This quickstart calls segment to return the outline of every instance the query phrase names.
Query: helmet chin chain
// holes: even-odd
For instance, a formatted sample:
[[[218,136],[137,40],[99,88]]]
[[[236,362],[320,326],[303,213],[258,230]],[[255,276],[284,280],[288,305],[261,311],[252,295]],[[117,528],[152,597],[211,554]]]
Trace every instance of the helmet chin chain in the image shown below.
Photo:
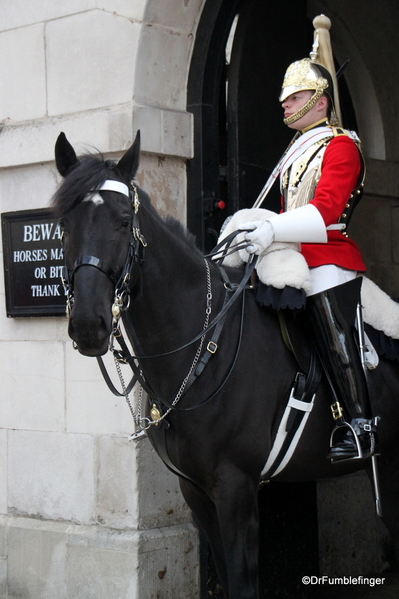
[[[302,108],[292,115],[284,119],[283,121],[285,125],[290,125],[297,121],[305,115],[314,106],[324,93],[324,87],[320,87],[320,88],[316,90],[314,94]],[[327,80],[323,79],[326,83],[327,85]]]

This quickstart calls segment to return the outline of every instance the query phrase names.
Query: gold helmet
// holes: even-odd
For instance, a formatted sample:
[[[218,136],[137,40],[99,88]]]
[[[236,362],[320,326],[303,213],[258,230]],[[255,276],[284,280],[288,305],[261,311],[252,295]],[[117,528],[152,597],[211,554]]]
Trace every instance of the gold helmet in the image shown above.
[[[325,92],[331,99],[331,109],[330,124],[336,126],[342,126],[337,83],[331,47],[329,30],[332,25],[329,18],[321,14],[313,20],[314,31],[314,41],[310,57],[292,63],[288,68],[285,75],[279,100],[283,102],[287,97],[296,92],[305,90],[314,91],[313,95],[305,105],[297,112],[284,120],[285,125],[290,125],[304,116],[316,103]]]

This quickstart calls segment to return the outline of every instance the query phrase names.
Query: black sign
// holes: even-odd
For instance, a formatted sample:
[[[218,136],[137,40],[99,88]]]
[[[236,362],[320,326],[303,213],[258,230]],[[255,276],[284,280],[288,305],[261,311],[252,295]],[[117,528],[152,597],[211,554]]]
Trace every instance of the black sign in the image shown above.
[[[61,234],[57,219],[48,208],[5,213],[2,214],[2,225],[7,316],[11,317],[52,316],[65,315],[66,307],[66,300],[61,278],[63,271],[63,251],[61,245]]]

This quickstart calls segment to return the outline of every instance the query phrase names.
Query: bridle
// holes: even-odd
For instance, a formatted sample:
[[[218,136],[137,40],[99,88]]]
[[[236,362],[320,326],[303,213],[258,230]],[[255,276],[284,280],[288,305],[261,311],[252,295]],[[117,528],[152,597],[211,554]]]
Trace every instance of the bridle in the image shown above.
[[[84,265],[90,265],[100,270],[111,280],[114,285],[115,290],[114,295],[114,301],[112,307],[112,314],[114,319],[119,318],[121,312],[128,309],[130,302],[130,291],[132,284],[132,275],[134,263],[144,261],[144,249],[147,245],[146,241],[140,230],[138,219],[138,214],[140,203],[136,186],[133,183],[131,189],[125,184],[121,182],[112,180],[106,180],[100,187],[90,192],[92,195],[98,191],[113,191],[125,195],[131,200],[133,208],[133,219],[128,249],[124,265],[121,271],[117,272],[105,264],[100,259],[95,256],[89,255],[81,255],[75,262],[70,271],[65,263],[62,281],[66,297],[67,311],[68,317],[72,310],[74,299],[73,280],[77,269]],[[64,236],[63,231],[60,238],[63,245]]]
[[[125,397],[136,425],[141,428],[129,438],[139,438],[152,425],[158,426],[168,413],[172,410],[190,411],[204,405],[214,397],[225,385],[235,365],[240,348],[244,317],[244,298],[242,304],[239,338],[233,360],[222,382],[210,396],[194,406],[187,408],[178,408],[177,403],[200,375],[218,348],[218,340],[223,328],[228,311],[245,289],[253,288],[248,283],[256,263],[256,257],[249,261],[243,278],[239,284],[232,284],[220,264],[229,252],[242,248],[238,245],[230,249],[230,245],[238,231],[228,237],[216,247],[212,254],[204,257],[207,276],[207,299],[205,320],[202,331],[187,343],[173,350],[152,356],[144,355],[127,310],[130,304],[130,295],[134,276],[133,269],[135,264],[144,262],[144,250],[148,245],[140,229],[138,216],[140,205],[137,188],[133,183],[131,189],[123,183],[107,179],[101,187],[90,192],[105,191],[112,191],[124,194],[133,202],[133,221],[126,259],[120,274],[108,267],[96,256],[82,255],[75,262],[70,271],[65,264],[63,281],[67,302],[67,312],[70,316],[74,300],[73,279],[77,269],[84,265],[94,266],[108,276],[115,286],[114,299],[112,306],[112,323],[109,348],[113,354],[123,392],[119,392],[112,383],[101,357],[96,357],[106,383],[113,394]],[[174,399],[168,401],[144,378],[140,361],[175,354],[200,340],[193,362]],[[215,258],[225,289],[224,305],[216,317],[210,322],[212,296],[211,281],[208,258]],[[128,395],[138,381],[141,387],[140,398],[143,389],[147,392],[152,401],[156,401],[151,410],[151,420],[141,416],[141,398],[139,415],[135,414]],[[128,363],[134,374],[129,384],[125,385],[120,368],[120,363]],[[132,355],[125,340],[119,324],[121,315],[128,335],[138,355]],[[205,337],[212,329],[213,333],[203,352],[203,348]],[[121,350],[114,349],[114,339],[118,342]],[[167,409],[162,415],[163,408]]]

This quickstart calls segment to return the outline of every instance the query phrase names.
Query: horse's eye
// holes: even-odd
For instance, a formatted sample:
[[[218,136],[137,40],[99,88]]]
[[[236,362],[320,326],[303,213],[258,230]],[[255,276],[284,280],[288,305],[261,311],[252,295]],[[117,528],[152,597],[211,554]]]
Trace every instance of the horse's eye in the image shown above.
[[[121,224],[121,228],[126,228],[130,227],[131,223],[131,219],[129,217],[125,217],[122,222]]]

